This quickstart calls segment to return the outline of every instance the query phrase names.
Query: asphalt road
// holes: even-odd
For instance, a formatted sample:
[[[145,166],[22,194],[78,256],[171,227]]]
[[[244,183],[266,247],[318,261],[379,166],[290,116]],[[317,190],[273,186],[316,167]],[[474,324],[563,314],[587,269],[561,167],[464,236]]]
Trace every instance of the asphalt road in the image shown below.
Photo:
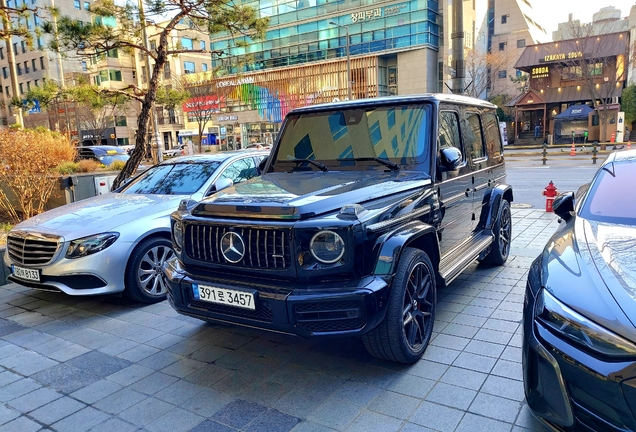
[[[552,179],[559,192],[575,191],[582,185],[590,181],[600,165],[602,159],[598,160],[597,165],[593,165],[589,159],[563,157],[550,159],[545,167],[537,157],[506,157],[507,181],[513,188],[514,198],[513,207],[521,206],[540,209],[545,207],[545,198],[541,193]]]

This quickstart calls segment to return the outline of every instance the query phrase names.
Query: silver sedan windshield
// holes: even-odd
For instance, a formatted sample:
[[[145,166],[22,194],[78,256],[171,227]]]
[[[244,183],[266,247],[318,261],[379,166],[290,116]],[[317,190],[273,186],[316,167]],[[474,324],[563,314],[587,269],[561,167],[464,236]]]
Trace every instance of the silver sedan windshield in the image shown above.
[[[158,165],[151,168],[124,188],[121,193],[126,194],[151,194],[174,195],[191,195],[198,191],[205,183],[219,166],[221,162],[215,161],[203,163],[179,163]]]

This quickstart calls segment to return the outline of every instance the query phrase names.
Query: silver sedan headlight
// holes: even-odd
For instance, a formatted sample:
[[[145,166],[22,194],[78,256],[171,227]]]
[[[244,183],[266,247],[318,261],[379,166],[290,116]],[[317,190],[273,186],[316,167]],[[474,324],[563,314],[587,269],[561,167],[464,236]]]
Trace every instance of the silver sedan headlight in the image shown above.
[[[539,293],[535,307],[535,319],[561,337],[590,350],[606,356],[632,357],[636,356],[636,345],[630,341],[593,322],[562,303],[546,290],[542,289]]]
[[[179,248],[177,249],[182,249],[183,245],[183,223],[179,220],[174,222],[173,227],[173,238],[175,245]]]
[[[68,249],[66,253],[66,258],[73,259],[90,255],[105,249],[114,243],[119,236],[119,233],[113,232],[99,234],[90,236],[71,241]]]
[[[345,244],[343,238],[335,232],[326,230],[317,233],[313,236],[310,242],[310,254],[318,261],[325,264],[331,264],[340,260],[344,254],[345,250]]]

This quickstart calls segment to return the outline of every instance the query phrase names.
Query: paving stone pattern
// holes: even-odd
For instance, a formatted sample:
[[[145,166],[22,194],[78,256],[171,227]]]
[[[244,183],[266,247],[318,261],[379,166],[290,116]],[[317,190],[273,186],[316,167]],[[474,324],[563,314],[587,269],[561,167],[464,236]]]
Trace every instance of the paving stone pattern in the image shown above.
[[[408,366],[384,362],[368,356],[358,338],[315,342],[238,327],[213,325],[176,314],[166,302],[149,306],[135,305],[113,297],[79,298],[25,289],[14,284],[5,285],[0,292],[0,430],[25,432],[41,430],[74,431],[275,431],[509,431],[544,430],[530,414],[524,402],[521,365],[521,331],[522,306],[527,269],[557,226],[556,217],[538,210],[513,208],[513,255],[504,267],[485,267],[474,264],[448,287],[439,290],[436,324],[432,343],[419,363]]]

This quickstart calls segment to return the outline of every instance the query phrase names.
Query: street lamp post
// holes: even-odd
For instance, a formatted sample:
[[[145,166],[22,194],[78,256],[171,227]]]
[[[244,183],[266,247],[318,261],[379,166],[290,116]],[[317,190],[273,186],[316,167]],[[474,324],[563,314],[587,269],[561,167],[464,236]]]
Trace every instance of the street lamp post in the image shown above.
[[[351,77],[350,51],[350,47],[349,32],[348,26],[344,25],[339,25],[334,21],[330,21],[329,24],[334,26],[341,27],[345,29],[346,37],[346,49],[347,71],[347,81],[348,99],[352,101]]]

